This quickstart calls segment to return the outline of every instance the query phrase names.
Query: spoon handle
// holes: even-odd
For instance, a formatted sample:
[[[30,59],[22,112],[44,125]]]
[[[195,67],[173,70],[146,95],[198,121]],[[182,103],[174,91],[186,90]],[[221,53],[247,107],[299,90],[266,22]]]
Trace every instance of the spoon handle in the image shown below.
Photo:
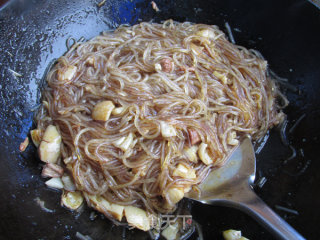
[[[250,215],[258,221],[262,225],[272,233],[275,237],[279,239],[292,240],[302,240],[306,239],[302,236],[285,221],[279,216],[260,199],[255,193],[250,186],[245,187],[247,188],[242,189],[240,196],[235,197],[234,201],[228,203],[228,205],[232,206],[241,210]]]

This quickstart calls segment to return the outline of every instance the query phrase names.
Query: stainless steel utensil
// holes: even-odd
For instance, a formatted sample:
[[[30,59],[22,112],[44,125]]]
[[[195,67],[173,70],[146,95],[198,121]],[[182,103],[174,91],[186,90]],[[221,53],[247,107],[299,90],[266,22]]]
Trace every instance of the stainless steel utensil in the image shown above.
[[[263,202],[254,192],[252,186],[255,180],[256,164],[255,154],[250,138],[245,138],[238,147],[231,155],[224,166],[213,171],[209,175],[203,183],[198,186],[201,190],[201,195],[199,198],[197,193],[193,191],[189,192],[186,197],[200,202],[205,204],[229,206],[239,209],[250,215],[272,233],[279,239],[294,240],[301,240],[306,238],[303,237]]]

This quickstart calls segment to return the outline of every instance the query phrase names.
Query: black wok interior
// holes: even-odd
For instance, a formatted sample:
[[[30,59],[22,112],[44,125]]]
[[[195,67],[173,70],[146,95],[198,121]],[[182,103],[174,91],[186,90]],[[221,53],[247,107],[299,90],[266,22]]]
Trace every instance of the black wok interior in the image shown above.
[[[257,156],[258,166],[257,179],[264,177],[268,180],[262,188],[255,188],[258,195],[273,209],[307,239],[319,239],[320,231],[319,225],[320,215],[319,203],[320,191],[320,163],[319,159],[320,137],[319,121],[320,117],[320,10],[306,0],[195,0],[156,1],[161,11],[156,13],[152,8],[149,0],[109,0],[101,7],[96,6],[99,0],[54,0],[50,1],[32,0],[15,0],[3,6],[0,12],[0,187],[1,194],[0,215],[0,239],[75,239],[76,232],[91,236],[93,240],[110,239],[150,239],[149,235],[137,230],[129,230],[123,227],[116,227],[99,214],[96,219],[90,220],[91,209],[86,209],[80,213],[73,213],[60,206],[60,193],[46,188],[41,177],[41,164],[37,156],[35,147],[31,144],[23,154],[19,150],[19,146],[33,127],[33,117],[40,100],[40,92],[46,70],[52,62],[66,51],[66,39],[72,37],[76,39],[83,37],[89,39],[104,31],[125,23],[133,24],[143,21],[153,21],[158,22],[171,18],[177,21],[187,21],[217,25],[225,32],[225,21],[230,24],[237,44],[259,50],[268,61],[271,68],[279,75],[288,79],[297,89],[285,91],[291,103],[285,110],[288,116],[287,138],[297,151],[296,157],[284,164],[284,160],[291,156],[291,149],[281,143],[279,131],[273,130],[265,147]],[[202,226],[204,239],[222,239],[221,231],[232,228],[242,230],[244,236],[250,239],[274,239],[252,219],[239,211],[223,207],[202,205],[190,202],[193,219]],[[52,213],[43,211],[36,202],[37,198],[44,200],[46,206]],[[280,210],[275,206],[280,206],[295,210],[298,214]],[[198,239],[198,235],[194,233],[190,239]],[[11,70],[22,75],[16,77]],[[302,115],[301,121],[294,126]]]

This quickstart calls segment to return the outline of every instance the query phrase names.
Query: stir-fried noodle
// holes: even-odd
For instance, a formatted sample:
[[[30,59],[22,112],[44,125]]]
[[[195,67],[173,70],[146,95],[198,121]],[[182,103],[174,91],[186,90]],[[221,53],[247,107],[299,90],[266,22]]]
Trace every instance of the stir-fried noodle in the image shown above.
[[[256,52],[230,43],[223,32],[215,26],[167,21],[162,24],[148,23],[141,23],[132,27],[122,26],[113,32],[107,32],[87,42],[75,43],[67,53],[61,57],[47,75],[48,86],[43,93],[44,104],[37,116],[37,126],[43,133],[48,125],[55,125],[62,137],[61,154],[61,165],[65,165],[73,179],[77,189],[87,194],[101,196],[110,203],[135,206],[143,209],[149,213],[165,213],[172,212],[183,194],[203,181],[212,169],[223,165],[228,155],[239,143],[243,135],[248,134],[254,139],[262,137],[268,129],[279,123],[283,118],[277,98],[282,96],[274,82],[267,75],[267,62],[257,56]],[[113,218],[108,212],[104,212],[108,217]],[[99,109],[97,104],[102,102]]]

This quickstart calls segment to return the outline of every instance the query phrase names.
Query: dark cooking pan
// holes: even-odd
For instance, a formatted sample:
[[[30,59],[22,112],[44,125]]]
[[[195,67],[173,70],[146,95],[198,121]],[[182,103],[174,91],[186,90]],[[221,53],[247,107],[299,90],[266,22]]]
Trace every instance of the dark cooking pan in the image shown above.
[[[78,39],[82,37],[89,39],[104,30],[114,28],[123,23],[135,24],[141,21],[160,21],[170,18],[179,21],[187,21],[217,25],[225,31],[225,22],[229,23],[237,44],[260,50],[269,62],[270,67],[281,76],[289,79],[290,86],[284,83],[284,90],[290,101],[290,105],[284,110],[288,115],[288,125],[280,130],[271,131],[269,139],[263,150],[257,155],[258,167],[257,179],[264,177],[267,181],[261,188],[257,186],[256,191],[263,200],[299,232],[308,239],[319,239],[320,233],[319,223],[320,217],[319,199],[320,177],[319,145],[320,131],[319,125],[320,113],[320,10],[306,0],[197,0],[156,1],[161,11],[157,12],[152,9],[149,0],[109,0],[101,7],[97,6],[98,0],[77,0],[28,1],[18,0],[5,4],[0,13],[0,108],[0,185],[1,193],[0,216],[0,239],[75,239],[76,232],[91,236],[93,240],[108,239],[150,239],[149,235],[140,231],[114,226],[100,215],[93,219],[92,209],[86,209],[80,213],[72,213],[67,209],[60,207],[60,193],[47,189],[40,175],[41,169],[35,147],[31,145],[22,154],[18,147],[28,134],[33,125],[33,116],[39,102],[40,92],[46,70],[52,61],[67,50],[66,39],[71,38]],[[192,219],[201,226],[204,239],[222,239],[221,231],[231,228],[242,230],[243,235],[251,239],[274,239],[252,219],[239,211],[227,208],[187,202],[187,207],[191,207]],[[280,132],[286,132],[286,136],[282,135],[282,140],[287,140],[292,147],[287,146],[281,141]],[[39,200],[43,200],[48,212],[41,209]],[[190,239],[197,239],[199,234],[195,232]]]

